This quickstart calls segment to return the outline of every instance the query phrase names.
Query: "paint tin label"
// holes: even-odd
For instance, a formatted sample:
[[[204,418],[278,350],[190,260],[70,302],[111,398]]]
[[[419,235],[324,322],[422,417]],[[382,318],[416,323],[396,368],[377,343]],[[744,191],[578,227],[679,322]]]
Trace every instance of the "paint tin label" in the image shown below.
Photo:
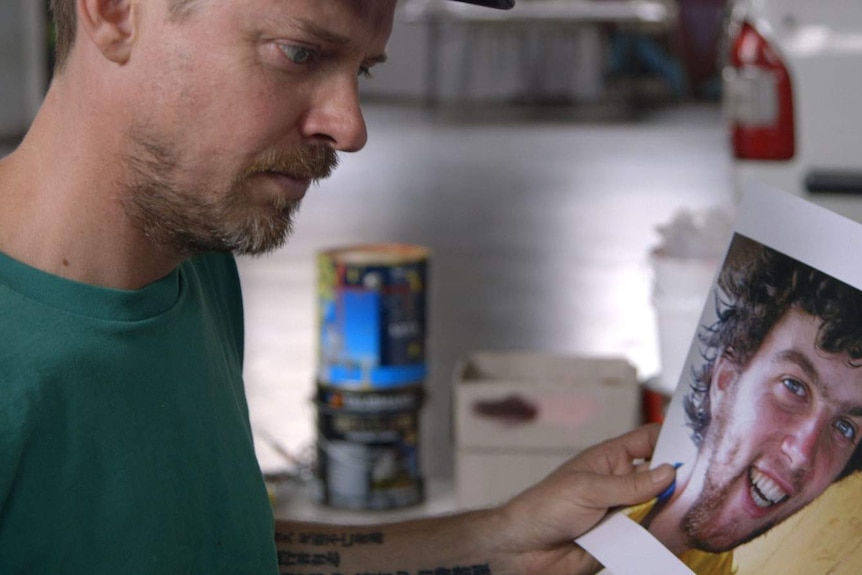
[[[320,412],[331,413],[368,414],[374,415],[410,412],[415,412],[420,409],[424,399],[424,392],[422,386],[412,386],[394,390],[375,392],[355,392],[333,387],[319,385],[316,400]]]
[[[319,380],[328,385],[370,390],[399,387],[424,381],[428,373],[425,360],[427,271],[428,251],[423,247],[401,244],[378,244],[323,252],[318,259],[319,313]]]
[[[318,424],[317,498],[320,502],[336,508],[357,509],[388,509],[418,504],[424,499],[424,491],[419,459],[419,411],[423,396],[422,388],[416,386],[395,392],[354,392],[320,386],[317,394]]]

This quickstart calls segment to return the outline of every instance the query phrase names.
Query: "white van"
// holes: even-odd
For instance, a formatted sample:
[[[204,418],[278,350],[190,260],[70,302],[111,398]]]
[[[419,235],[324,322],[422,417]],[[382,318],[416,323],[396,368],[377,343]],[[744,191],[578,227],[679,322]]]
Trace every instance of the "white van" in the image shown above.
[[[761,183],[795,193],[862,222],[862,0],[730,0],[725,28],[723,76],[724,107],[730,134],[736,189],[741,192],[754,183]]]

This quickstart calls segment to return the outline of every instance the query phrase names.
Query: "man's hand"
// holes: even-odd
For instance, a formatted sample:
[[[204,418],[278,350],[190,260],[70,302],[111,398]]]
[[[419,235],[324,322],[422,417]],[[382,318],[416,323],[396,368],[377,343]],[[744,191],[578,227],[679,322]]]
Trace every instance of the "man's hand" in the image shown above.
[[[559,574],[589,573],[600,569],[598,563],[572,541],[600,521],[611,509],[645,502],[661,493],[674,479],[674,468],[665,464],[652,470],[636,463],[651,458],[659,432],[659,425],[649,425],[586,450],[556,470],[544,480],[516,497],[499,509],[499,535],[491,541],[494,555],[509,563],[502,571],[529,574]]]

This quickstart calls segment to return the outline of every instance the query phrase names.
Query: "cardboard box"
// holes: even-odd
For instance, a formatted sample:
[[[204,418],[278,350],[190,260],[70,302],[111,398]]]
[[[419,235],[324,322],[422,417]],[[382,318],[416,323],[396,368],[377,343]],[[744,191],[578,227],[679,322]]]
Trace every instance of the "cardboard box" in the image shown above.
[[[455,371],[454,392],[455,475],[458,504],[462,507],[477,507],[499,503],[538,481],[559,465],[587,447],[635,428],[641,421],[641,393],[635,368],[625,359],[564,356],[529,352],[500,353],[480,352],[469,356]]]

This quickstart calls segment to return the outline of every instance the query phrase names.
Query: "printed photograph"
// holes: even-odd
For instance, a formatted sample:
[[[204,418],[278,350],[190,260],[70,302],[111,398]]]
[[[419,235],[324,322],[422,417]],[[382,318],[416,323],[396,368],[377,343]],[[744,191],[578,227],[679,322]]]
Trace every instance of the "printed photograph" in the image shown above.
[[[807,575],[859,572],[862,523],[856,510],[862,496],[862,451],[862,291],[832,276],[736,232],[713,286],[663,427],[654,461],[678,465],[676,484],[652,501],[625,511],[696,574],[803,573]]]

